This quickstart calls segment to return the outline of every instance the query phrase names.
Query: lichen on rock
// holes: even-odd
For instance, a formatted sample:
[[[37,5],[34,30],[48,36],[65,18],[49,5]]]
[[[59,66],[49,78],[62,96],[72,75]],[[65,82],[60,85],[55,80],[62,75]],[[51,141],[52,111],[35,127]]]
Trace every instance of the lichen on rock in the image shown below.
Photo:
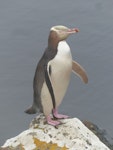
[[[2,148],[12,147],[16,150],[17,147],[21,145],[22,148],[26,150],[70,150],[110,150],[107,146],[100,141],[98,137],[85,126],[79,119],[75,118],[73,118],[61,120],[62,124],[58,126],[57,130],[56,128],[45,123],[45,118],[42,114],[35,118],[34,118],[30,125],[30,128],[17,136],[13,138],[6,141]]]

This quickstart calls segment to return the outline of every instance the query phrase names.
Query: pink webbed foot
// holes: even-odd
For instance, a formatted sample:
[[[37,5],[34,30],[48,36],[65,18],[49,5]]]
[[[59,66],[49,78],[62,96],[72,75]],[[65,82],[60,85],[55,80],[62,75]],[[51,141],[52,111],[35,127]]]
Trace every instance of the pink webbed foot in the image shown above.
[[[60,121],[52,120],[50,116],[48,116],[46,117],[47,121],[47,122],[49,125],[56,126],[60,125],[62,123]]]
[[[69,118],[69,116],[61,114],[58,114],[58,113],[57,109],[53,109],[53,116],[58,119],[65,119]]]

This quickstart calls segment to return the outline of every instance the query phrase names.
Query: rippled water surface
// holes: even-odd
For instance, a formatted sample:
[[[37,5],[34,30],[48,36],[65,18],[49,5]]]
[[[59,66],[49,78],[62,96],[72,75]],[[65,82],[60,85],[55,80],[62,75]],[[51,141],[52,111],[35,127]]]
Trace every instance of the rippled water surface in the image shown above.
[[[73,75],[67,92],[63,102],[59,109],[63,113],[67,114],[73,117],[77,117],[81,119],[91,121],[103,129],[107,130],[109,136],[113,136],[113,64],[113,1],[109,0],[69,0],[56,1],[50,0],[12,0],[1,0],[0,3],[0,146],[4,143],[6,139],[15,136],[24,130],[27,129],[34,115],[30,116],[24,113],[24,111],[32,102],[32,83],[35,70],[37,63],[42,55],[47,45],[47,41],[49,30],[51,26],[61,24],[70,27],[77,27],[81,30],[79,33],[70,37],[68,41],[72,51],[73,58],[81,64],[87,71],[89,79],[89,83],[85,86],[80,80],[80,79]]]

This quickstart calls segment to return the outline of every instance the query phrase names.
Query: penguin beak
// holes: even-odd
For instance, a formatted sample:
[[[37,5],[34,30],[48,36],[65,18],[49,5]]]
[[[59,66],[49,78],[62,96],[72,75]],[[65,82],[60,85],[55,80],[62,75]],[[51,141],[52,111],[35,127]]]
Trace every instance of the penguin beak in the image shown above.
[[[73,29],[69,29],[68,32],[70,34],[76,33],[80,31],[78,28],[71,28]]]

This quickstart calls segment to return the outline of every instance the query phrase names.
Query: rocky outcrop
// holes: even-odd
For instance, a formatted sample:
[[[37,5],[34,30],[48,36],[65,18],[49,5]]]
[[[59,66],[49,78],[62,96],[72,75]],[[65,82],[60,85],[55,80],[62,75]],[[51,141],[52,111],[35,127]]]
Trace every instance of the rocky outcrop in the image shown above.
[[[84,125],[94,133],[101,141],[102,142],[110,148],[110,150],[113,150],[113,138],[108,135],[106,131],[107,130],[101,129],[96,125],[89,121],[85,120],[84,122],[83,120]]]
[[[81,121],[76,118],[68,119],[61,120],[62,124],[56,127],[56,128],[47,124],[46,125],[45,118],[41,113],[41,115],[35,118],[30,125],[30,128],[17,136],[6,141],[6,143],[2,146],[1,150],[69,150],[110,150],[107,146],[100,141],[98,137],[85,126]]]

